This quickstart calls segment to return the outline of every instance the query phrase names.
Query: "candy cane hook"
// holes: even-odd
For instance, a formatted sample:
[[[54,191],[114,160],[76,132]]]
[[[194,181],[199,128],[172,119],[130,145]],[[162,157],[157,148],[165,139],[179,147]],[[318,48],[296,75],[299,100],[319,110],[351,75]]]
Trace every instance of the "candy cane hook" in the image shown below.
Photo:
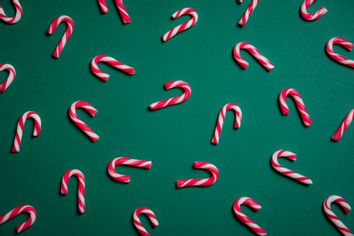
[[[193,166],[197,169],[203,169],[209,172],[212,175],[208,178],[203,178],[205,179],[197,178],[181,180],[177,180],[176,184],[177,188],[193,187],[197,186],[202,187],[207,187],[212,185],[215,184],[219,177],[219,172],[216,166],[208,162],[196,161]]]
[[[116,166],[121,165],[131,166],[133,167],[140,168],[149,169],[153,166],[151,161],[143,160],[139,160],[126,157],[119,157],[114,159],[109,163],[108,168],[108,172],[111,178],[117,181],[117,182],[128,183],[130,182],[130,176],[120,174],[115,170]]]
[[[165,89],[168,90],[175,88],[180,88],[183,90],[183,94],[181,96],[177,96],[172,98],[160,101],[154,103],[149,106],[151,110],[157,110],[165,107],[182,103],[189,99],[191,95],[191,88],[189,84],[183,81],[177,80],[179,81],[172,81],[165,83]]]
[[[34,125],[33,134],[31,134],[35,137],[37,137],[40,135],[41,129],[41,121],[40,117],[37,112],[31,111],[27,111],[20,117],[17,124],[17,128],[15,136],[14,141],[12,148],[12,152],[15,153],[19,152],[25,124],[27,119],[31,118],[32,120],[33,118]]]
[[[340,126],[336,131],[332,137],[332,140],[336,142],[338,142],[341,138],[346,130],[347,130],[351,123],[354,118],[354,109],[352,109],[346,116]]]
[[[82,214],[84,213],[86,209],[85,200],[85,183],[86,183],[84,174],[79,170],[75,169],[71,169],[67,171],[66,171],[62,178],[61,187],[61,189],[60,190],[62,195],[67,195],[68,193],[68,183],[71,177],[74,176],[78,179],[78,196],[77,200],[78,208],[79,213]]]
[[[340,55],[333,50],[333,45],[339,45],[350,51],[353,49],[354,45],[354,44],[343,38],[339,37],[334,37],[328,41],[325,48],[328,55],[331,59],[338,62],[339,63],[349,67],[354,68],[354,60],[351,60]]]
[[[312,180],[307,177],[297,173],[284,167],[279,164],[278,159],[284,157],[290,160],[295,161],[296,161],[297,156],[296,154],[289,151],[283,150],[277,150],[272,156],[270,162],[273,169],[281,174],[293,179],[303,184],[308,185],[312,184],[313,183]]]
[[[323,209],[326,216],[344,236],[353,236],[354,234],[345,226],[343,222],[339,220],[339,219],[333,212],[331,208],[331,204],[333,203],[337,203],[344,211],[346,213],[350,212],[351,208],[351,207],[344,198],[341,197],[336,195],[331,195],[324,201],[323,205]]]
[[[307,11],[310,6],[311,5],[317,1],[315,0],[304,0],[304,1],[300,9],[300,13],[303,19],[307,21],[314,21],[318,19],[323,16],[323,15],[327,13],[327,9],[324,7],[322,7],[317,11],[313,14],[307,12],[309,11]]]
[[[134,211],[132,219],[134,225],[140,236],[148,236],[150,235],[144,227],[139,218],[141,214],[145,214],[148,218],[153,227],[157,227],[159,224],[159,223],[154,213],[151,209],[144,207],[140,207],[142,208],[138,208]]]
[[[260,0],[252,0],[250,5],[247,8],[245,12],[240,19],[238,23],[241,27],[245,26],[249,18],[254,11],[254,10],[258,4],[259,4]],[[238,0],[238,3],[241,4],[243,3],[243,0]]]
[[[52,55],[54,58],[59,58],[59,57],[67,42],[71,36],[73,32],[74,28],[74,22],[71,17],[63,15],[58,17],[50,24],[50,25],[47,32],[50,35],[52,35],[56,30],[59,25],[59,24],[64,23],[68,26],[67,27],[64,34],[62,38],[59,42],[57,46],[53,52]]]
[[[125,24],[129,24],[131,21],[131,19],[128,13],[122,0],[115,0],[115,3],[122,21]],[[100,9],[103,14],[107,14],[108,12],[108,8],[106,2],[106,0],[98,0],[98,2]]]
[[[135,69],[109,56],[103,55],[99,55],[95,57],[94,57],[91,63],[91,65],[90,67],[93,74],[94,74],[100,79],[105,82],[106,81],[109,79],[110,75],[106,73],[105,73],[100,69],[99,69],[97,64],[101,62],[109,65],[127,74],[131,75],[135,74]]]
[[[213,136],[211,140],[211,143],[216,145],[217,143],[218,145],[219,141],[223,126],[226,113],[228,112],[226,111],[232,110],[235,115],[234,128],[237,129],[241,127],[242,117],[242,112],[240,108],[237,104],[229,103],[228,103],[223,107],[222,107],[219,113],[218,118]]]
[[[8,17],[5,13],[3,8],[0,4],[0,19],[6,23],[9,24],[14,24],[18,22],[21,18],[23,13],[22,7],[19,1],[20,0],[12,0],[13,6],[14,4],[15,12],[15,16],[11,17]]]
[[[35,223],[37,215],[35,208],[29,205],[21,205],[13,209],[9,212],[1,216],[0,217],[0,224],[6,223],[8,221],[23,213],[27,213],[29,216],[29,217],[25,222],[21,224],[16,227],[16,230],[18,234],[26,230]]]
[[[175,27],[166,33],[162,36],[162,41],[165,42],[167,41],[176,35],[190,28],[196,24],[198,20],[198,13],[192,8],[183,8],[177,11],[172,15],[172,19],[175,20],[179,18],[180,16],[185,15],[190,15],[192,18],[188,21],[181,24]]]
[[[95,108],[88,103],[84,101],[79,100],[79,101],[74,102],[70,107],[68,114],[71,119],[76,126],[80,129],[89,137],[92,142],[95,142],[99,140],[99,136],[87,125],[77,116],[76,111],[79,108],[81,108],[88,112],[93,118],[96,115],[97,111]]]
[[[286,88],[280,93],[279,100],[279,104],[282,115],[287,115],[291,112],[290,111],[286,103],[286,98],[288,95],[292,97],[293,98],[303,123],[306,127],[308,127],[312,125],[312,121],[309,115],[302,99],[299,93],[294,89],[290,88]]]
[[[237,199],[236,199],[233,205],[233,210],[235,215],[239,220],[250,228],[255,234],[260,235],[266,235],[267,233],[266,231],[259,226],[252,220],[242,212],[241,207],[241,205],[246,205],[250,207],[255,211],[259,211],[261,209],[261,205],[257,202],[251,198],[247,197],[241,197]]]
[[[0,93],[6,92],[5,91],[11,84],[12,83],[16,76],[16,71],[15,69],[12,65],[8,64],[0,64],[0,72],[5,70],[8,71],[8,76],[4,81],[4,82],[0,84]]]

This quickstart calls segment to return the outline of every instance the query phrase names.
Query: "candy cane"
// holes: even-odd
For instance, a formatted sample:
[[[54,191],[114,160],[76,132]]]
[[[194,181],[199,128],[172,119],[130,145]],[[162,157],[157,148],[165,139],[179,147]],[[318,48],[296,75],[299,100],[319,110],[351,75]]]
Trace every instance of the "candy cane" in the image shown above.
[[[213,136],[211,140],[211,143],[216,145],[217,143],[218,145],[219,141],[223,126],[226,113],[228,112],[226,111],[232,110],[233,111],[235,115],[234,128],[239,128],[241,127],[242,117],[242,112],[240,108],[237,104],[229,103],[228,103],[223,107],[222,107],[219,113],[218,118]]]
[[[251,4],[248,6],[245,12],[240,19],[238,23],[241,26],[245,26],[249,18],[254,11],[254,10],[260,1],[261,0],[252,0]],[[243,3],[243,0],[238,0],[238,3],[241,4]]]
[[[219,172],[216,166],[208,162],[196,161],[193,166],[197,169],[203,169],[207,171],[211,174],[210,178],[200,179],[202,178],[197,178],[181,180],[177,180],[176,184],[177,188],[192,187],[198,186],[203,187],[207,187],[212,185],[215,184],[219,177]]]
[[[56,48],[53,52],[52,56],[55,58],[59,58],[60,55],[67,42],[71,36],[73,32],[74,28],[74,21],[68,16],[63,15],[58,17],[50,24],[50,26],[48,29],[48,34],[51,35],[55,32],[57,28],[62,22],[65,23],[66,23],[67,27],[64,34],[62,38],[58,44]]]
[[[279,99],[279,103],[282,115],[287,115],[291,112],[290,111],[286,103],[286,97],[289,95],[293,98],[303,123],[306,127],[308,127],[312,125],[312,121],[309,115],[302,99],[299,93],[294,89],[290,88],[285,88],[280,94]]]
[[[68,114],[71,119],[75,125],[81,129],[90,139],[93,143],[94,142],[98,141],[99,137],[93,130],[80,119],[79,118],[76,113],[76,109],[81,108],[88,112],[93,118],[96,115],[97,111],[97,110],[88,103],[84,101],[79,100],[79,101],[74,102],[70,107]]]
[[[183,8],[179,10],[172,15],[172,19],[175,20],[179,18],[180,16],[185,15],[190,15],[192,18],[188,21],[181,24],[175,27],[166,33],[162,36],[162,41],[165,42],[172,38],[173,37],[177,34],[182,32],[190,28],[196,24],[198,20],[198,14],[194,9],[190,8]]]
[[[129,166],[140,168],[149,169],[153,166],[151,161],[143,160],[139,160],[126,157],[119,157],[114,159],[109,163],[108,168],[108,172],[112,179],[116,180],[117,182],[128,183],[130,182],[130,176],[120,174],[115,170],[116,166],[120,165],[124,165]]]
[[[15,16],[13,17],[8,17],[5,13],[3,8],[0,4],[0,19],[6,23],[9,24],[14,24],[18,22],[21,18],[23,13],[22,7],[19,1],[20,0],[12,0],[12,2],[15,8]]]
[[[0,64],[0,72],[6,70],[9,72],[8,76],[4,81],[4,82],[0,84],[0,93],[6,92],[5,91],[11,84],[16,76],[16,71],[14,67],[12,65],[8,64]]]
[[[278,159],[279,158],[285,157],[286,158],[293,161],[296,161],[297,156],[296,154],[289,151],[283,150],[278,150],[273,154],[271,158],[271,162],[270,162],[273,169],[281,174],[289,177],[297,181],[306,185],[309,185],[313,183],[312,180],[307,177],[297,173],[284,167],[279,164]]]
[[[236,199],[233,205],[233,209],[234,213],[237,218],[251,229],[255,234],[260,235],[266,235],[267,233],[266,231],[259,226],[252,220],[242,212],[241,207],[243,204],[247,205],[253,209],[254,211],[258,211],[261,209],[261,205],[257,202],[251,198],[247,197],[241,197],[237,199]]]
[[[30,118],[33,119],[34,125],[33,134],[31,134],[35,137],[37,137],[40,135],[41,129],[41,121],[40,117],[37,112],[31,111],[27,111],[20,117],[17,124],[17,128],[15,136],[14,141],[12,148],[12,152],[15,153],[19,152],[20,151],[20,147],[23,134],[23,132],[26,120]]]
[[[331,195],[324,201],[323,205],[323,209],[326,216],[336,227],[343,235],[348,236],[352,236],[354,235],[349,229],[349,228],[345,226],[343,222],[339,220],[339,219],[333,212],[331,208],[331,204],[333,203],[337,203],[344,211],[346,213],[350,212],[351,208],[351,207],[344,198],[341,197],[336,195]]]
[[[349,67],[354,68],[354,60],[351,60],[340,55],[333,50],[333,45],[335,45],[337,44],[343,47],[349,51],[353,50],[354,44],[343,38],[339,37],[334,37],[327,42],[326,47],[326,51],[329,57],[335,61],[336,61],[339,63]]]
[[[179,80],[175,81],[172,81],[165,83],[165,89],[168,90],[169,90],[173,88],[180,88],[183,90],[183,94],[181,96],[177,96],[172,98],[156,102],[150,105],[150,109],[152,110],[156,110],[169,106],[174,105],[185,102],[187,100],[188,100],[191,94],[191,88],[189,84],[183,81]]]
[[[352,109],[346,116],[340,126],[336,131],[332,137],[332,140],[336,142],[338,142],[340,140],[344,133],[348,128],[352,121],[354,117],[354,109]]]
[[[13,209],[9,212],[1,216],[0,217],[0,224],[6,223],[8,221],[23,213],[27,213],[29,216],[29,217],[25,222],[21,224],[16,227],[16,230],[18,234],[26,230],[35,223],[37,215],[35,208],[29,205],[21,205]]]
[[[107,63],[109,65],[123,72],[131,75],[135,74],[135,69],[111,57],[104,55],[98,55],[92,59],[91,66],[90,66],[92,73],[96,75],[97,77],[103,81],[107,81],[109,79],[110,75],[105,73],[100,69],[99,69],[97,64],[101,62]]]
[[[233,52],[233,56],[236,61],[241,67],[241,68],[246,69],[249,67],[249,63],[240,55],[240,50],[242,49],[247,51],[265,68],[269,73],[274,67],[274,65],[265,57],[259,52],[257,48],[247,42],[239,42],[234,48]]]
[[[308,13],[307,11],[310,5],[311,5],[317,1],[315,0],[304,0],[304,1],[300,9],[300,13],[303,19],[307,21],[314,21],[318,19],[322,16],[327,13],[327,9],[325,7],[321,7],[318,11],[313,14]]]
[[[154,213],[151,209],[144,207],[140,207],[142,208],[138,208],[134,211],[132,219],[135,227],[139,234],[139,235],[144,236],[148,236],[150,235],[144,227],[139,219],[141,214],[145,214],[148,218],[153,227],[157,227],[159,224],[159,223]]]
[[[115,0],[115,3],[121,18],[122,22],[125,24],[127,24],[131,22],[131,19],[127,12],[122,0]],[[104,14],[108,13],[108,8],[106,2],[106,0],[98,0],[98,2],[101,12]]]
[[[85,177],[83,173],[79,170],[75,169],[71,169],[67,171],[66,171],[62,178],[61,187],[61,189],[60,190],[62,195],[67,195],[68,193],[68,183],[70,179],[73,175],[78,179],[78,196],[77,200],[78,208],[79,213],[82,214],[84,213],[86,209],[85,202]]]

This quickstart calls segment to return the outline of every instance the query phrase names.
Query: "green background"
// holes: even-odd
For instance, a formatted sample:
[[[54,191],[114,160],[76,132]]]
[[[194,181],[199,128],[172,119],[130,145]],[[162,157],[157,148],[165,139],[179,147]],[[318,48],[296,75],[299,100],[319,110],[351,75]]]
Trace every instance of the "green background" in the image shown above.
[[[354,105],[354,71],[329,59],[324,50],[325,43],[332,37],[343,37],[354,43],[354,27],[353,22],[354,0],[322,0],[310,7],[311,13],[325,5],[329,12],[316,22],[306,22],[298,15],[302,1],[288,1],[282,4],[277,0],[261,1],[244,29],[236,25],[250,1],[239,5],[232,1],[193,0],[171,1],[126,0],[125,4],[132,19],[132,24],[123,26],[113,2],[108,0],[109,14],[101,15],[96,1],[37,1],[21,1],[24,12],[21,21],[13,26],[0,23],[0,62],[13,64],[18,76],[5,93],[0,95],[1,116],[0,129],[0,176],[1,182],[0,215],[21,204],[32,204],[38,211],[37,222],[22,235],[137,235],[130,218],[136,207],[147,206],[154,211],[161,225],[153,230],[144,216],[142,222],[152,235],[253,235],[232,214],[232,203],[240,196],[252,197],[262,205],[262,210],[256,214],[246,207],[242,210],[272,235],[338,235],[336,229],[326,220],[321,208],[324,199],[333,193],[341,196],[354,206],[354,128],[352,124],[338,144],[329,140],[331,136]],[[206,188],[175,189],[175,180],[180,179],[209,176],[206,172],[193,170],[192,163],[197,160],[212,162],[219,168],[220,178],[214,186]],[[311,178],[315,184],[306,187],[276,173],[269,165],[269,158],[277,149],[287,149],[299,155],[296,162],[281,160],[281,164]],[[283,117],[280,113],[277,102],[279,93],[286,87],[296,88],[302,96],[313,122],[311,128],[304,128],[293,103],[289,98],[290,115]],[[268,74],[247,52],[241,53],[250,64],[249,70],[242,70],[231,57],[234,44],[245,40],[254,45],[275,64],[275,69]],[[70,180],[69,195],[64,197],[59,194],[61,176],[70,168],[77,168],[85,174],[87,211],[79,217],[76,207],[76,180]],[[91,143],[87,137],[71,123],[67,115],[68,108],[75,100],[85,100],[100,111],[93,119],[81,109],[77,114],[101,137],[97,143]],[[119,167],[119,171],[132,177],[131,183],[127,185],[115,182],[108,177],[106,169],[109,161],[119,156],[153,161],[153,167],[149,170]],[[99,67],[112,76],[105,84],[90,73],[89,62],[98,54],[106,54],[136,68],[136,75],[130,77],[104,64]],[[183,104],[152,112],[147,109],[150,103],[181,94],[179,89],[165,91],[162,84],[172,80],[184,80],[192,86],[192,97]],[[42,119],[42,132],[39,138],[31,138],[32,121],[27,122],[19,154],[10,154],[18,118],[27,110],[37,111]],[[228,102],[236,103],[241,107],[244,118],[241,129],[232,129],[233,114],[227,114],[219,145],[213,146],[210,142],[219,109]],[[60,15],[70,15],[75,22],[74,33],[57,61],[51,55],[64,30],[64,25],[52,36],[46,36],[46,30],[53,19]],[[160,37],[171,28],[190,18],[185,16],[175,21],[169,19],[171,14],[184,7],[192,7],[199,12],[199,20],[193,28],[178,35],[166,43],[161,42]],[[0,235],[15,235],[14,227],[28,217],[22,215],[0,226]],[[354,231],[354,211],[346,215],[335,205],[333,211]],[[12,15],[13,9],[10,1],[0,0],[7,14]],[[354,58],[353,54],[337,46],[334,50],[349,58]],[[2,72],[0,76],[2,81],[8,73]]]

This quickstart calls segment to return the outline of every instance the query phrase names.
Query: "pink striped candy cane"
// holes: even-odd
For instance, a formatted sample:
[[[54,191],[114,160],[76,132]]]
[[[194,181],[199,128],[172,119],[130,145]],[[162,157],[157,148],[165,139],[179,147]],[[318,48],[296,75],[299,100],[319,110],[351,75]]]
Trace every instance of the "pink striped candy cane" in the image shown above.
[[[25,222],[21,224],[16,227],[16,230],[18,234],[26,230],[35,223],[37,215],[35,208],[29,205],[21,205],[13,209],[9,212],[1,216],[0,217],[0,224],[6,223],[8,221],[23,213],[27,213],[29,216],[29,217]]]
[[[96,115],[97,111],[97,110],[88,103],[84,101],[79,100],[79,101],[74,102],[70,107],[68,114],[71,119],[76,126],[80,129],[89,137],[92,142],[95,142],[99,140],[99,136],[87,125],[78,117],[76,113],[76,109],[81,108],[88,112],[93,118]]]
[[[344,236],[353,236],[354,234],[350,231],[348,227],[345,226],[343,222],[339,220],[339,219],[333,212],[331,208],[331,204],[333,203],[337,203],[344,211],[346,213],[350,212],[351,208],[351,207],[344,198],[341,197],[336,195],[331,195],[324,201],[323,205],[323,209],[326,216]]]
[[[241,209],[241,205],[246,205],[252,208],[253,210],[258,211],[261,209],[261,205],[257,202],[251,198],[247,197],[241,197],[237,199],[236,199],[233,205],[233,210],[235,215],[239,220],[250,228],[255,234],[260,235],[266,235],[267,233],[266,231],[256,224],[256,223],[243,213]]]
[[[26,111],[19,119],[17,125],[16,136],[15,134],[14,142],[12,148],[12,152],[15,153],[19,152],[25,124],[26,120],[30,118],[33,119],[34,124],[33,135],[35,137],[39,136],[41,131],[41,121],[40,117],[37,112],[31,111]]]
[[[47,34],[51,35],[55,32],[57,28],[62,22],[65,23],[66,23],[67,27],[64,34],[62,38],[58,44],[56,48],[53,52],[52,56],[55,58],[59,58],[61,53],[67,42],[71,36],[73,32],[74,28],[74,22],[71,17],[63,15],[58,17],[50,24]]]
[[[302,99],[299,93],[294,89],[290,88],[285,88],[280,94],[279,99],[279,103],[282,115],[287,115],[291,112],[290,111],[286,103],[286,97],[289,95],[293,98],[303,123],[306,127],[308,127],[312,125],[312,121],[309,115]]]
[[[270,162],[273,169],[281,174],[289,177],[303,184],[308,185],[312,184],[313,183],[312,180],[307,177],[297,173],[284,167],[279,164],[278,159],[284,157],[293,161],[296,161],[297,156],[296,154],[289,151],[283,150],[278,150],[273,154],[271,158],[271,162]]]
[[[191,94],[191,88],[189,84],[183,81],[179,80],[175,81],[172,81],[165,83],[165,89],[168,90],[172,89],[173,88],[180,88],[183,90],[183,94],[181,96],[177,96],[172,98],[160,101],[154,103],[149,106],[151,110],[157,110],[165,107],[182,103],[189,99]]]
[[[241,68],[246,69],[249,67],[249,63],[240,55],[240,49],[248,51],[269,73],[274,67],[274,65],[265,57],[259,52],[257,48],[247,42],[239,42],[234,48],[233,52],[233,56],[236,61],[240,66]]]
[[[142,207],[138,208],[134,211],[132,219],[134,225],[140,236],[148,236],[150,235],[144,227],[139,218],[141,214],[145,214],[148,218],[153,227],[157,227],[159,224],[158,220],[157,220],[156,216],[152,210],[146,207]]]
[[[0,4],[0,19],[6,23],[9,24],[14,24],[18,22],[21,18],[23,13],[22,7],[19,1],[20,0],[12,0],[12,2],[15,8],[15,16],[13,17],[8,17],[5,13],[3,8]]]
[[[227,113],[227,111],[231,110],[234,112],[235,116],[234,129],[239,128],[241,127],[242,117],[242,112],[240,108],[237,104],[229,103],[227,103],[220,111],[218,117],[217,124],[216,122],[215,130],[213,136],[211,140],[211,143],[216,145],[217,143],[218,145],[219,141],[223,126],[226,113]]]
[[[343,38],[339,37],[334,37],[327,42],[326,47],[326,51],[329,57],[333,60],[338,62],[339,63],[349,67],[354,68],[354,60],[351,60],[340,55],[333,50],[333,45],[339,45],[350,51],[353,49],[354,45],[354,44]]]
[[[120,165],[124,165],[129,166],[140,168],[149,169],[153,166],[151,161],[143,160],[139,160],[126,157],[119,157],[114,159],[109,163],[108,168],[108,172],[112,179],[116,180],[117,182],[128,183],[130,182],[130,176],[120,174],[115,170],[116,166]]]
[[[6,92],[5,91],[11,84],[16,76],[16,71],[14,67],[12,65],[8,64],[0,64],[0,72],[6,70],[9,72],[8,76],[4,81],[4,82],[0,84],[0,93]]]
[[[115,0],[115,3],[120,15],[121,19],[124,24],[127,24],[131,22],[131,19],[128,13],[127,12],[122,0]],[[101,12],[104,14],[108,13],[108,8],[106,2],[106,0],[98,0],[98,2]]]
[[[77,200],[78,208],[79,213],[82,214],[84,213],[86,209],[85,200],[85,183],[86,183],[84,174],[79,170],[75,169],[71,169],[67,171],[66,171],[62,178],[61,187],[61,189],[60,190],[62,195],[67,195],[68,193],[68,183],[71,177],[74,176],[78,179],[78,196]]]
[[[327,13],[327,9],[325,7],[321,7],[318,11],[313,14],[308,13],[308,11],[307,11],[310,6],[311,5],[317,1],[315,0],[304,0],[304,1],[300,9],[300,13],[303,19],[307,21],[314,21],[318,19],[322,16]]]
[[[260,0],[252,0],[251,4],[248,7],[245,12],[240,19],[238,23],[241,27],[245,26],[249,18],[254,11],[254,10],[258,4],[259,4]],[[238,3],[241,4],[243,3],[243,0],[238,0]]]
[[[190,28],[196,24],[198,20],[198,14],[194,9],[190,8],[183,8],[179,10],[172,15],[172,19],[175,20],[179,18],[180,16],[185,15],[190,15],[192,18],[188,21],[181,24],[175,27],[166,33],[162,36],[162,41],[165,42],[169,40],[177,34],[178,34]]]
[[[352,109],[346,116],[340,126],[336,131],[332,137],[332,140],[336,142],[338,142],[340,140],[344,133],[348,128],[352,121],[354,117],[354,109]]]
[[[131,75],[135,74],[135,69],[111,57],[104,55],[99,55],[95,57],[94,57],[91,63],[90,67],[93,74],[94,74],[100,79],[105,82],[106,81],[109,79],[110,75],[106,73],[105,73],[100,69],[99,69],[97,64],[101,62],[105,63],[123,72]]]
[[[215,184],[219,177],[219,172],[216,166],[208,162],[196,161],[193,166],[197,169],[203,169],[207,171],[211,174],[210,178],[200,179],[202,178],[197,178],[181,180],[177,180],[176,184],[177,188],[194,187],[198,186],[201,187],[207,187],[212,185]]]

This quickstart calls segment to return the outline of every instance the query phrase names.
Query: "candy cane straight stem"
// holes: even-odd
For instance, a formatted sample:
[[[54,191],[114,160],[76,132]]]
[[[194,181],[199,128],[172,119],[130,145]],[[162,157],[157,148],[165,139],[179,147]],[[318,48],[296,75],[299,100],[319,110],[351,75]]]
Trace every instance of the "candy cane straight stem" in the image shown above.
[[[71,177],[74,176],[78,179],[78,196],[77,200],[78,208],[79,213],[82,214],[84,213],[86,209],[85,200],[85,179],[84,175],[80,170],[74,169],[70,169],[63,175],[61,184],[61,188],[60,190],[62,195],[67,195],[68,193],[68,184]]]
[[[249,19],[249,18],[254,11],[257,5],[259,4],[260,0],[252,0],[250,5],[247,8],[245,12],[240,19],[238,23],[241,27],[245,26],[247,22]],[[243,3],[243,0],[239,0],[238,2],[239,4]]]
[[[336,142],[338,142],[342,137],[345,131],[347,130],[351,123],[354,118],[354,109],[352,109],[346,116],[343,121],[339,127],[335,132],[332,137],[332,140]]]
[[[144,227],[139,219],[141,214],[143,214],[147,216],[150,222],[153,227],[157,227],[159,224],[158,220],[157,220],[156,216],[152,210],[146,207],[140,207],[142,208],[138,208],[134,211],[132,219],[134,225],[140,236],[148,236],[150,235]]]
[[[31,118],[32,119],[34,123],[33,136],[36,137],[40,135],[41,129],[41,121],[40,117],[37,112],[31,111],[27,111],[20,117],[17,124],[17,128],[15,136],[14,141],[12,148],[12,152],[15,153],[19,152],[25,124],[27,119]]]
[[[194,187],[198,186],[199,187],[207,187],[212,185],[215,184],[219,177],[219,172],[216,166],[208,162],[196,161],[193,166],[197,169],[203,169],[209,172],[212,175],[208,178],[202,179],[201,178],[197,178],[181,180],[177,180],[176,184],[177,188]]]
[[[127,24],[131,22],[131,19],[128,13],[122,0],[115,0],[115,3],[121,18],[122,22],[125,24]],[[108,13],[108,8],[106,2],[106,0],[98,0],[98,3],[102,13],[104,14]]]
[[[3,8],[0,4],[0,19],[6,23],[9,24],[14,24],[18,22],[21,18],[23,13],[22,7],[19,1],[20,0],[12,0],[13,6],[14,4],[15,12],[15,16],[11,17],[8,17],[5,13]]]
[[[192,18],[188,21],[181,24],[175,27],[166,33],[162,36],[162,41],[165,42],[169,40],[176,35],[190,28],[196,24],[198,20],[198,14],[194,9],[190,8],[183,8],[179,10],[172,15],[172,19],[175,20],[179,18],[180,16],[185,15],[190,15]]]
[[[346,49],[346,50],[350,51],[353,49],[354,45],[354,44],[343,38],[339,37],[334,37],[328,41],[325,48],[328,55],[331,59],[338,62],[339,63],[349,67],[354,68],[354,60],[351,60],[340,55],[333,50],[333,45],[339,45]]]
[[[343,222],[339,220],[339,219],[333,212],[331,208],[331,204],[333,203],[337,203],[344,211],[346,213],[350,212],[351,208],[351,207],[344,198],[341,197],[336,195],[330,195],[323,203],[323,209],[326,216],[335,226],[341,233],[342,235],[347,236],[353,236],[354,234],[350,231],[348,227],[345,226]]]
[[[126,157],[117,157],[110,162],[108,166],[108,172],[111,178],[118,182],[127,183],[131,182],[130,181],[130,176],[120,174],[115,170],[116,166],[121,165],[131,166],[133,167],[140,168],[149,169],[153,166],[151,161],[143,160],[139,160]]]
[[[16,227],[16,230],[18,234],[26,230],[32,225],[35,223],[37,215],[35,208],[29,205],[21,205],[13,209],[9,212],[1,216],[0,217],[0,224],[6,223],[8,221],[16,217],[21,214],[26,213],[30,216],[29,217],[24,223],[22,223]]]
[[[323,16],[323,15],[327,13],[327,9],[324,7],[322,7],[317,11],[313,14],[308,13],[308,10],[309,6],[316,2],[316,0],[304,0],[304,1],[300,9],[300,13],[303,19],[307,21],[314,21],[318,19]]]
[[[5,79],[3,83],[0,84],[0,93],[6,92],[5,91],[11,84],[15,78],[16,76],[16,71],[14,67],[12,65],[8,64],[0,64],[0,72],[5,70],[9,73],[7,78]]]
[[[252,220],[242,212],[241,207],[241,205],[246,205],[252,208],[253,210],[258,211],[261,209],[261,205],[257,202],[251,198],[247,197],[241,197],[237,199],[236,199],[233,205],[233,210],[235,215],[239,220],[250,228],[255,234],[260,235],[266,235],[267,233],[266,231],[259,226]]]

